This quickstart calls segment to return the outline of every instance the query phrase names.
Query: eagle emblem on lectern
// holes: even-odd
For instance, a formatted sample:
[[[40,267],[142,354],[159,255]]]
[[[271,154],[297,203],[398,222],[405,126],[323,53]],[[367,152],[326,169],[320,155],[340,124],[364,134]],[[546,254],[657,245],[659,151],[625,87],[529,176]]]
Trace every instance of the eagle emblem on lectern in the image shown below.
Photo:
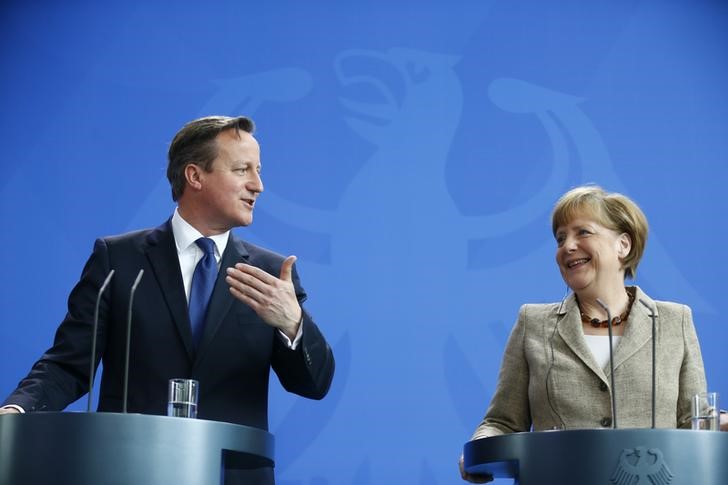
[[[659,449],[640,446],[632,449],[623,449],[621,453],[617,467],[609,480],[616,485],[634,485],[638,484],[667,485],[672,481],[673,475],[666,464],[662,453]]]

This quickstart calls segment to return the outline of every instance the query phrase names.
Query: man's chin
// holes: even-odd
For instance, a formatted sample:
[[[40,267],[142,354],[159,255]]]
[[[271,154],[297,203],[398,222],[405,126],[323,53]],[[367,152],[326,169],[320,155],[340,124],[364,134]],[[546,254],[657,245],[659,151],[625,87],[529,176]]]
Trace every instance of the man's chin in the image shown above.
[[[232,217],[227,220],[229,229],[232,229],[238,227],[242,227],[249,226],[252,222],[254,218],[247,216],[245,217],[236,215],[234,218]]]
[[[253,221],[253,219],[252,215],[249,216],[240,218],[237,222],[237,226],[239,227],[243,227],[251,225]]]

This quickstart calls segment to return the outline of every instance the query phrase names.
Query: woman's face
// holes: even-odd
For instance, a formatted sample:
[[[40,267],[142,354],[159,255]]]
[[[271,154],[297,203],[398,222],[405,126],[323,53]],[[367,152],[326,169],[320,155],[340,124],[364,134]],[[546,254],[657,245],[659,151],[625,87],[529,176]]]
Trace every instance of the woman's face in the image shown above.
[[[623,284],[624,278],[623,258],[627,256],[631,247],[630,237],[626,234],[620,234],[601,225],[592,218],[585,214],[578,214],[565,225],[557,227],[556,236],[557,246],[556,261],[565,282],[575,293],[588,292],[597,295],[617,284]]]

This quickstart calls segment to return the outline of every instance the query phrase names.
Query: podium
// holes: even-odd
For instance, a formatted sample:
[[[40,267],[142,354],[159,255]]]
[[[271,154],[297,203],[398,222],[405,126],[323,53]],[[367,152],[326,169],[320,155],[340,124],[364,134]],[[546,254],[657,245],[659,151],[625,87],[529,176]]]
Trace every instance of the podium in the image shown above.
[[[467,473],[490,473],[496,478],[515,478],[514,483],[521,485],[548,484],[591,484],[618,485],[634,484],[669,485],[721,485],[728,484],[728,432],[666,429],[593,429],[516,433],[475,440],[464,444],[464,465]]]
[[[0,485],[70,483],[81,485],[110,483],[139,484],[220,484],[223,470],[253,468],[273,465],[274,438],[269,432],[252,427],[212,421],[137,414],[99,413],[38,413],[0,415]]]

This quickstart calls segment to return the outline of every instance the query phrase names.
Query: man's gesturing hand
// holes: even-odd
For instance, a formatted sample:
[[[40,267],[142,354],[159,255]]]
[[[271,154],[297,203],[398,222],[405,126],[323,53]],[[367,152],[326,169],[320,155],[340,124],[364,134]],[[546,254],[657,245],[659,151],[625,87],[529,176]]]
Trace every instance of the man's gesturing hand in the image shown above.
[[[281,277],[277,278],[256,267],[242,263],[236,264],[234,268],[227,268],[227,275],[226,280],[229,285],[232,295],[249,306],[268,324],[280,330],[293,340],[296,336],[301,319],[302,311],[297,299],[292,281],[292,268],[297,256],[289,256],[283,261],[280,272]]]

